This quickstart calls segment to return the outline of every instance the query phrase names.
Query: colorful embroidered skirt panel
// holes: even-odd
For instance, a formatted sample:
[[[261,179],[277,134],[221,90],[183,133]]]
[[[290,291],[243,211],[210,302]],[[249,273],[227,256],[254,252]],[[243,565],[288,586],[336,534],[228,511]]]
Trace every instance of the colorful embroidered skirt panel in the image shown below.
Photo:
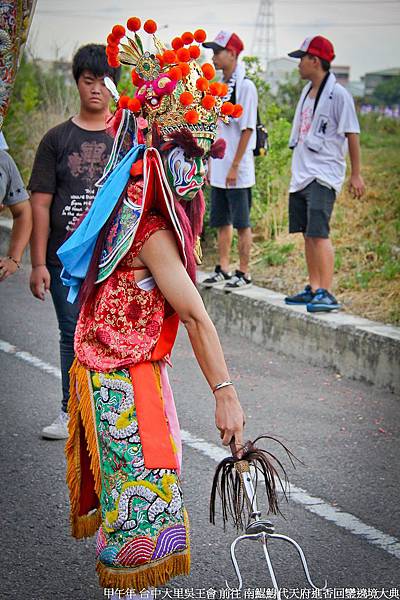
[[[190,559],[188,518],[183,504],[178,469],[166,468],[161,456],[159,468],[147,468],[138,421],[143,424],[143,415],[138,419],[138,407],[135,403],[135,392],[141,384],[137,381],[132,382],[135,371],[123,369],[109,373],[97,373],[75,365],[71,372],[77,392],[75,406],[70,406],[71,416],[71,435],[76,438],[77,431],[85,432],[85,443],[89,451],[89,458],[82,455],[82,438],[78,441],[81,452],[67,453],[68,460],[79,458],[81,473],[80,489],[81,501],[76,520],[89,518],[98,513],[96,526],[101,521],[97,534],[97,569],[102,587],[132,588],[138,590],[164,584],[173,576],[189,573]],[[99,508],[92,503],[89,509],[88,499],[92,496],[81,477],[88,469],[83,465],[92,459],[90,471],[96,466],[93,456],[97,453],[100,482],[97,486]],[[164,406],[163,387],[170,388],[164,374],[156,363],[150,367],[158,398],[163,407],[162,415],[168,426],[171,407]],[[95,441],[90,431],[91,427],[85,425],[90,413],[94,427]],[[92,473],[93,477],[86,477],[88,485],[96,488],[96,474]],[[170,438],[174,452],[180,443],[174,444],[169,427]],[[72,513],[74,489],[70,485]],[[82,516],[82,504],[88,514]],[[86,380],[87,391],[81,388]],[[85,535],[95,532],[85,530]],[[96,447],[89,448],[94,441]],[[84,406],[90,400],[90,406]],[[69,464],[68,473],[72,470]]]

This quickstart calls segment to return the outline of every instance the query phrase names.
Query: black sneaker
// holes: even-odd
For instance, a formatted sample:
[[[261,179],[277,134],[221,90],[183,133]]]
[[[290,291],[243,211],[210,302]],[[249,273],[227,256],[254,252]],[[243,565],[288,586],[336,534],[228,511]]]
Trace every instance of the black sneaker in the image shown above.
[[[225,292],[229,292],[240,289],[243,289],[252,285],[252,281],[251,278],[246,278],[244,273],[239,270],[236,270],[234,275],[231,277],[230,281],[227,282],[223,288]]]
[[[285,303],[289,305],[301,305],[310,303],[313,299],[315,295],[310,285],[306,285],[303,291],[291,296],[285,297]]]
[[[311,302],[308,303],[306,308],[308,312],[327,312],[335,310],[340,310],[341,306],[337,301],[335,297],[325,289],[321,288],[316,290],[314,297]]]
[[[223,283],[231,279],[231,273],[226,272],[222,269],[220,265],[216,265],[215,272],[201,282],[206,287],[211,287],[215,285]]]

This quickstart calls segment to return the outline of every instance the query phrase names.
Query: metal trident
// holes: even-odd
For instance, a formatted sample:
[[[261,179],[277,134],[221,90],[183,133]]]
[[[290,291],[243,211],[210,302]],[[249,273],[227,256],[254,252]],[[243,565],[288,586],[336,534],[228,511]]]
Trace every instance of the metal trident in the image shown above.
[[[245,529],[245,534],[239,536],[232,542],[230,550],[232,562],[239,582],[238,590],[242,589],[243,582],[235,552],[238,543],[246,539],[260,541],[262,545],[264,555],[276,594],[277,600],[281,600],[280,590],[277,581],[268,550],[268,541],[272,539],[279,539],[288,542],[294,546],[299,553],[303,569],[308,582],[313,589],[320,590],[326,589],[327,585],[326,579],[324,588],[320,588],[314,584],[311,578],[305,556],[301,547],[296,541],[289,537],[281,534],[275,533],[274,525],[268,520],[261,519],[261,513],[258,508],[256,493],[254,486],[249,462],[244,459],[235,463],[235,468],[240,477],[242,487],[249,510],[250,521]]]

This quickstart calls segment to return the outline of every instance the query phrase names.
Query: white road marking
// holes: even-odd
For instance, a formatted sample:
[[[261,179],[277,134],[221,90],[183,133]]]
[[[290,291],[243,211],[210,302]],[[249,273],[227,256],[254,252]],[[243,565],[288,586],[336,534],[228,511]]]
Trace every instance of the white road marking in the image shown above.
[[[364,523],[357,517],[331,505],[319,497],[310,496],[306,491],[290,484],[290,499],[303,506],[304,509],[324,519],[349,532],[366,540],[372,545],[376,546],[400,560],[400,540]],[[208,458],[218,463],[228,455],[227,450],[194,435],[187,431],[181,430],[182,440],[186,445],[199,452]],[[61,380],[61,373],[59,369],[41,360],[28,352],[21,351],[6,341],[0,340],[0,351],[13,356]]]
[[[34,356],[28,352],[20,351],[14,346],[5,341],[0,339],[0,351],[3,351],[4,353],[13,355],[23,361],[45,372],[54,376],[59,379],[61,379],[61,370],[45,362]]]

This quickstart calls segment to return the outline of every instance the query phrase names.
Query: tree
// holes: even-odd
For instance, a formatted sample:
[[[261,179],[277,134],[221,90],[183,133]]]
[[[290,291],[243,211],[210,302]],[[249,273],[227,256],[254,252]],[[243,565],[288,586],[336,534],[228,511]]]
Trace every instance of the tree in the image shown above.
[[[373,96],[378,102],[388,105],[400,104],[400,74],[399,76],[395,76],[379,84],[375,89]]]

